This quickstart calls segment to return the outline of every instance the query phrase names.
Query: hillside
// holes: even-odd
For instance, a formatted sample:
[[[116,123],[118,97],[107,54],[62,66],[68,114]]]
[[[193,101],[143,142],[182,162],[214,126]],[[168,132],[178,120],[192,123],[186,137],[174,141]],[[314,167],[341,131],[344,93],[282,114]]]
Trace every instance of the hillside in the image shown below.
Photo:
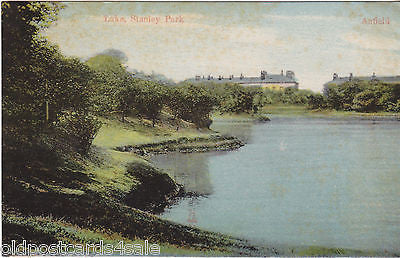
[[[53,244],[57,239],[69,243],[85,243],[102,240],[109,243],[115,243],[123,239],[129,242],[142,242],[146,240],[161,244],[161,254],[220,255],[231,255],[243,253],[251,254],[258,250],[249,246],[246,242],[216,233],[208,232],[162,220],[153,215],[152,212],[160,211],[174,198],[182,194],[184,189],[166,174],[151,165],[146,159],[132,153],[113,150],[114,147],[125,145],[155,143],[161,140],[171,140],[184,136],[188,138],[200,137],[205,141],[216,133],[209,131],[199,132],[189,124],[177,133],[173,127],[165,123],[153,128],[150,121],[129,118],[129,122],[123,123],[112,117],[101,119],[103,124],[88,155],[84,156],[65,149],[56,151],[63,154],[63,161],[60,166],[50,167],[38,161],[34,166],[21,169],[18,175],[11,175],[5,171],[3,175],[3,242],[26,239],[33,242]]]

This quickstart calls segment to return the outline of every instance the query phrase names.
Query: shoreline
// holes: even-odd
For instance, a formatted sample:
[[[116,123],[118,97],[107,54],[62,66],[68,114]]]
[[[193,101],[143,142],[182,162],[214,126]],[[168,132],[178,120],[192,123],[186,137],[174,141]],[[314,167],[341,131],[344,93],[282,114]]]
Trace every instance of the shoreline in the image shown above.
[[[3,224],[8,229],[3,231],[4,243],[22,237],[38,243],[52,243],[61,239],[71,243],[85,243],[102,239],[110,241],[121,238],[134,242],[148,240],[161,246],[161,254],[168,255],[184,254],[190,256],[199,256],[205,253],[212,256],[253,255],[273,255],[268,251],[261,252],[246,240],[235,238],[228,235],[187,226],[162,219],[147,211],[158,210],[170,200],[183,193],[178,184],[165,173],[148,162],[144,157],[132,153],[116,151],[114,146],[121,142],[127,143],[134,142],[145,145],[162,141],[173,142],[181,136],[185,140],[193,138],[198,139],[217,138],[221,144],[225,141],[241,144],[232,138],[211,137],[211,131],[199,131],[189,127],[178,132],[164,124],[153,127],[140,120],[135,120],[131,123],[122,123],[117,118],[103,118],[104,124],[88,156],[82,156],[77,153],[61,149],[59,151],[63,153],[66,163],[57,168],[43,168],[41,164],[22,174],[20,178],[8,177],[3,172],[3,184],[9,186],[3,190]],[[59,233],[60,228],[75,232],[72,236]],[[116,237],[110,240],[110,234]],[[219,147],[214,143],[213,148]]]
[[[169,140],[153,143],[134,145],[130,145],[118,147],[114,148],[115,150],[123,152],[130,152],[142,156],[147,156],[153,154],[164,154],[173,152],[188,153],[200,152],[221,151],[228,151],[235,150],[245,145],[243,142],[236,137],[232,136],[226,136],[217,134],[213,134],[208,137],[194,137],[196,138],[181,137],[177,139]]]
[[[296,105],[290,104],[292,105],[280,104],[268,104],[263,108],[262,112],[267,115],[277,115],[298,116],[321,117],[327,117],[338,118],[342,117],[349,118],[361,117],[368,118],[391,118],[395,119],[400,120],[400,113],[390,112],[381,112],[369,113],[350,111],[338,111],[330,109],[317,110],[313,110],[309,109],[304,105]]]
[[[73,183],[67,185],[35,181],[24,178],[25,184],[13,183],[5,191],[8,196],[12,196],[2,208],[18,207],[21,213],[3,212],[3,222],[9,228],[23,228],[25,232],[36,231],[38,239],[58,239],[57,229],[61,227],[75,232],[80,235],[65,238],[72,242],[84,242],[92,239],[107,239],[111,241],[122,238],[132,241],[151,240],[169,251],[160,253],[166,255],[174,255],[181,253],[191,256],[204,255],[206,249],[208,255],[226,256],[236,256],[240,255],[253,256],[298,255],[370,255],[383,254],[377,251],[372,253],[347,249],[319,247],[281,247],[277,245],[259,244],[246,239],[241,239],[221,233],[208,231],[162,219],[154,215],[156,211],[164,208],[171,200],[185,196],[180,187],[172,178],[146,160],[146,156],[175,151],[186,152],[227,151],[239,148],[245,144],[235,137],[218,135],[211,131],[199,131],[188,128],[177,132],[172,128],[158,127],[154,128],[137,123],[123,123],[116,120],[104,119],[108,124],[102,130],[96,141],[89,158],[77,159],[71,155],[70,159],[75,161],[83,168],[69,174]],[[102,231],[98,232],[96,227],[104,228],[116,236],[115,239],[109,239],[109,235]],[[254,122],[257,120],[241,115],[248,122]],[[23,221],[33,221],[32,226]],[[41,221],[46,221],[46,226],[41,225]],[[117,150],[126,146],[125,151]],[[233,121],[229,117],[223,121]],[[24,201],[29,199],[29,205]],[[6,236],[5,241],[12,236]]]

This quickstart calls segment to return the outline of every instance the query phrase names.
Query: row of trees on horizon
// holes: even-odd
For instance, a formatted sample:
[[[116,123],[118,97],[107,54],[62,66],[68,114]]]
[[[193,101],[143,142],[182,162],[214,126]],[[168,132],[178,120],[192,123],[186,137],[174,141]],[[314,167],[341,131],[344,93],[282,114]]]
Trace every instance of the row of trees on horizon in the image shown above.
[[[356,79],[339,85],[331,84],[324,88],[323,94],[314,94],[309,97],[308,105],[310,109],[332,109],[340,111],[373,112],[377,112],[381,111],[390,112],[400,112],[400,83],[395,83],[391,84],[378,81],[365,81]]]

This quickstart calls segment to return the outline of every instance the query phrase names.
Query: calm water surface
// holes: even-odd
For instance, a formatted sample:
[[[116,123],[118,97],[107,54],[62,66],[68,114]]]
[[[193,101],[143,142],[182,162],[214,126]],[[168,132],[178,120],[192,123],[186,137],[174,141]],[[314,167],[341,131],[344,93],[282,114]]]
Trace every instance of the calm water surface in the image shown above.
[[[251,240],[257,243],[300,246],[305,245],[396,251],[400,251],[400,121],[375,121],[359,119],[335,119],[288,117],[272,117],[272,121],[264,124],[221,122],[214,123],[213,128],[218,131],[236,135],[246,142],[245,146],[236,151],[204,153],[159,155],[152,158],[153,163],[162,168],[190,191],[197,192],[201,196],[183,199],[165,211],[161,217],[181,223],[194,225],[204,229],[226,233]]]

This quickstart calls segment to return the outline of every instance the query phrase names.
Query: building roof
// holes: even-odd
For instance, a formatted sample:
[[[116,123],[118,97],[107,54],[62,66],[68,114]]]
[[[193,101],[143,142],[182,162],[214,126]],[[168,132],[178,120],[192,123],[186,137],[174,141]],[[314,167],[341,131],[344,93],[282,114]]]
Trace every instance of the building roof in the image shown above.
[[[283,75],[267,74],[266,76],[265,74],[265,79],[261,79],[261,77],[243,77],[223,78],[219,79],[219,77],[215,78],[202,77],[198,79],[194,78],[188,79],[187,81],[196,83],[201,82],[205,82],[226,83],[237,83],[254,84],[261,83],[259,84],[266,83],[297,83],[296,78],[290,77]]]
[[[396,75],[398,76],[374,76],[376,77],[370,76],[353,76],[351,80],[358,80],[367,81],[376,80],[387,83],[400,83],[400,75]],[[350,81],[351,76],[347,77],[339,77],[332,80],[324,84],[326,85],[330,84],[334,84],[339,85],[349,81]]]

